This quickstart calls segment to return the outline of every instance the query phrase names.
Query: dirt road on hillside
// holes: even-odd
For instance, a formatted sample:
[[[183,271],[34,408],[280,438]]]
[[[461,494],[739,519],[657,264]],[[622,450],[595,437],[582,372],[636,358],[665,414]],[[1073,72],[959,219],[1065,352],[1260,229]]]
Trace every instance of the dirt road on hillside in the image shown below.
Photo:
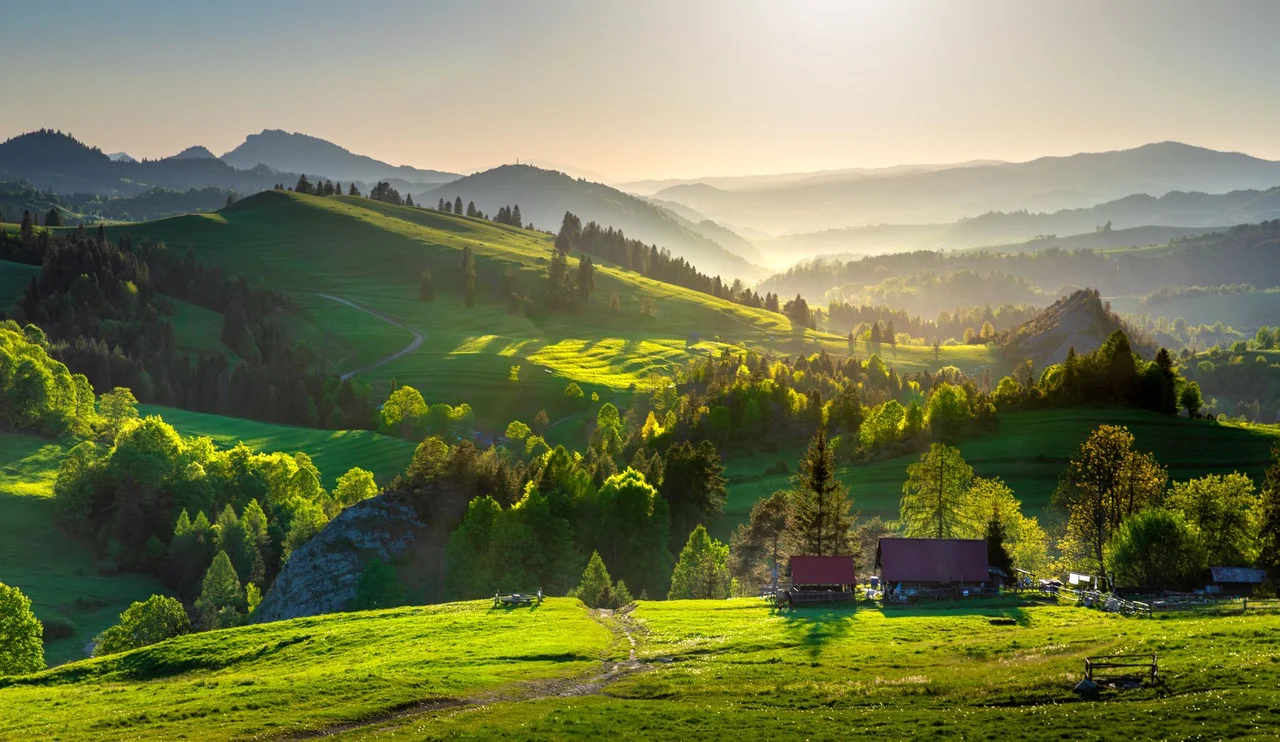
[[[411,333],[413,340],[404,348],[375,362],[354,370],[341,374],[340,378],[344,381],[359,374],[367,372],[398,359],[419,349],[425,338],[424,334],[388,315],[355,302],[341,297],[325,294],[315,294],[319,297],[348,306],[375,317],[387,323]]]

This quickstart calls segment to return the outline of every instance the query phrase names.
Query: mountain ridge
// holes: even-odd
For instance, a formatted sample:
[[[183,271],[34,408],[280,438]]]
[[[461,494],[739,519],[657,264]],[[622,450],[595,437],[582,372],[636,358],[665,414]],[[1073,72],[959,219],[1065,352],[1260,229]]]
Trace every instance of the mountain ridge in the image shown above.
[[[442,171],[422,169],[406,165],[392,165],[367,156],[354,153],[332,142],[306,134],[275,129],[264,129],[261,133],[248,135],[242,144],[222,155],[221,159],[234,167],[247,170],[260,163],[280,171],[299,172],[345,182],[350,181],[376,182],[382,180],[398,179],[423,186],[442,183],[457,179],[460,175]]]
[[[644,200],[605,185],[571,177],[563,173],[521,164],[501,166],[413,195],[418,204],[432,206],[442,199],[450,202],[460,197],[464,204],[474,201],[480,210],[492,214],[503,206],[519,204],[524,221],[546,230],[557,230],[565,211],[573,212],[585,223],[594,221],[604,226],[622,230],[627,236],[668,249],[674,255],[681,256],[707,274],[749,280],[763,277],[765,271],[750,260],[702,233],[695,223]]]
[[[1266,190],[1280,184],[1280,163],[1236,152],[1224,152],[1176,142],[1159,142],[1125,150],[1042,157],[1027,162],[907,173],[876,178],[793,184],[734,191],[694,186],[677,186],[658,192],[654,197],[678,202],[714,220],[776,233],[844,228],[889,223],[905,224],[950,222],[994,211],[1054,211],[1083,208],[1133,195],[1187,191],[1223,193],[1244,189]]]

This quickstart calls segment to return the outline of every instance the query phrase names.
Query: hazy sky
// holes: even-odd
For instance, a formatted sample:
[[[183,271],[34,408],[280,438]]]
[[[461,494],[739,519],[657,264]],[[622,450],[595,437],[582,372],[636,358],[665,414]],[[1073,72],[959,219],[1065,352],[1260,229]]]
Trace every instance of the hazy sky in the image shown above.
[[[0,73],[6,96],[0,108],[0,139],[40,127],[60,128],[103,150],[157,158],[200,143],[220,155],[264,127],[302,131],[392,163],[462,171],[530,158],[602,173],[613,179],[759,173],[993,158],[1020,161],[1042,155],[1122,148],[1167,139],[1280,159],[1280,1],[1148,2],[935,1],[656,0],[381,2],[76,2],[0,0]]]

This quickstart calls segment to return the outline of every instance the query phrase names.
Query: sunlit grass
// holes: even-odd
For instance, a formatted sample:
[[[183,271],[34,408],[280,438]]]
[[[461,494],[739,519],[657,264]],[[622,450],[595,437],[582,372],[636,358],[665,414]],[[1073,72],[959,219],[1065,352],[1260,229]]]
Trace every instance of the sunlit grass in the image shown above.
[[[45,646],[46,661],[55,664],[86,656],[85,645],[98,633],[113,623],[130,602],[164,590],[154,579],[140,575],[115,574],[114,570],[102,570],[92,542],[67,533],[56,525],[53,484],[66,447],[62,444],[27,435],[0,432],[0,581],[19,588],[31,598],[37,618],[73,623],[75,635],[55,641]]]
[[[415,442],[361,430],[325,430],[260,422],[153,405],[141,405],[140,412],[145,415],[160,415],[182,434],[208,437],[221,446],[230,447],[242,442],[253,450],[264,452],[303,452],[309,455],[320,472],[325,486],[332,487],[339,476],[356,466],[372,471],[379,482],[385,484],[407,467],[416,446]]]

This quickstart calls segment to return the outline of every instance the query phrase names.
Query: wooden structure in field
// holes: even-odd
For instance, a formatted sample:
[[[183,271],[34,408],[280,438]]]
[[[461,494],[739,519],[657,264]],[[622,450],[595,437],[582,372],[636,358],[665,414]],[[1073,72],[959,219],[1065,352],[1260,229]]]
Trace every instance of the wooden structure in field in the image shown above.
[[[1210,567],[1209,572],[1209,579],[1205,587],[1205,593],[1214,595],[1245,597],[1251,596],[1256,588],[1265,582],[1266,574],[1265,570],[1241,567]]]
[[[881,538],[877,547],[875,567],[880,577],[885,596],[900,599],[918,596],[948,597],[979,593],[995,587],[989,571],[986,540],[980,539]]]
[[[1085,661],[1085,678],[1091,682],[1100,685],[1105,684],[1117,686],[1141,684],[1144,680],[1153,685],[1158,681],[1158,658],[1156,654],[1148,655],[1119,655],[1088,657]]]
[[[822,603],[855,601],[857,584],[852,556],[800,556],[790,557],[790,587],[779,592],[779,602],[794,606]]]

